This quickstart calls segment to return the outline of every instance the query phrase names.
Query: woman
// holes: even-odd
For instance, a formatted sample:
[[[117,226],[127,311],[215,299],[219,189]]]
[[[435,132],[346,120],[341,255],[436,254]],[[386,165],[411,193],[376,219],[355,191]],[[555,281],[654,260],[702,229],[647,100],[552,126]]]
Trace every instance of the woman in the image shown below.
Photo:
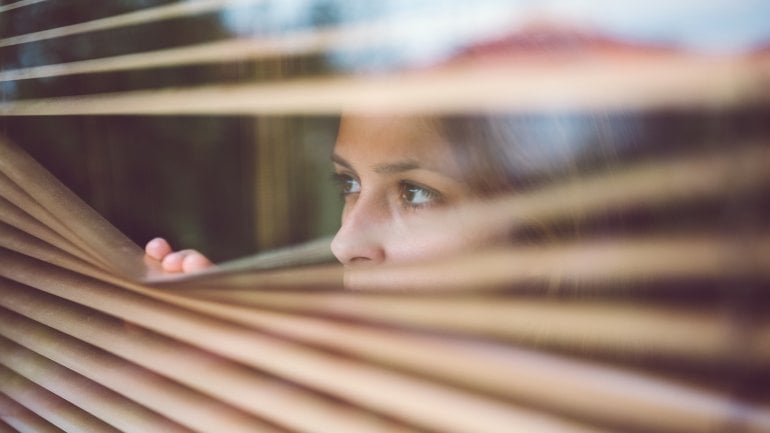
[[[556,173],[575,157],[572,141],[576,128],[564,128],[571,123],[552,118],[544,124],[521,118],[456,116],[439,118],[425,117],[348,115],[343,117],[332,157],[335,178],[339,184],[344,200],[341,226],[330,245],[335,257],[346,266],[417,261],[511,241],[508,227],[484,227],[476,221],[459,222],[451,227],[430,225],[437,215],[458,208],[463,204],[519,190],[539,176]],[[149,256],[161,261],[164,269],[170,272],[192,272],[210,267],[212,262],[195,250],[174,251],[164,239],[156,238],[147,244],[146,251]],[[551,137],[542,136],[545,130]]]

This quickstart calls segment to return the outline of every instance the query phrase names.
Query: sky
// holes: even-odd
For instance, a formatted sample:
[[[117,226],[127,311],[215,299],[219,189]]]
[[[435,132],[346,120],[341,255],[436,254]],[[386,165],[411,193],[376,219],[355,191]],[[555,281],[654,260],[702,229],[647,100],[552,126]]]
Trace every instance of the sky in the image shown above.
[[[770,1],[762,0],[651,0],[633,1],[585,0],[550,0],[528,1],[521,0],[509,3],[531,4],[534,10],[542,10],[590,24],[617,35],[646,40],[670,42],[693,49],[712,51],[740,50],[770,39]]]
[[[332,6],[343,20],[377,19],[391,19],[409,22],[420,22],[420,26],[411,26],[411,32],[431,32],[434,22],[448,16],[456,16],[456,26],[465,28],[476,25],[478,31],[495,29],[503,23],[509,28],[533,20],[562,20],[622,37],[631,39],[671,43],[693,49],[712,51],[739,50],[770,39],[770,1],[765,0],[504,0],[281,0],[262,2],[258,13],[262,23],[269,21],[275,26],[297,25],[312,18],[312,13],[322,5]],[[234,10],[224,19],[241,33],[256,30],[248,24],[255,19]]]
[[[741,52],[770,42],[770,0],[454,0],[239,0],[253,9],[235,8],[226,10],[222,15],[223,22],[241,37],[258,37],[273,33],[283,33],[318,25],[319,15],[323,18],[323,10],[330,14],[330,23],[375,22],[390,29],[375,50],[356,52],[342,49],[328,53],[328,58],[340,68],[350,70],[377,69],[410,65],[430,64],[452,54],[460,48],[509,34],[533,22],[554,22],[593,31],[631,42],[662,43],[693,51],[716,54]]]

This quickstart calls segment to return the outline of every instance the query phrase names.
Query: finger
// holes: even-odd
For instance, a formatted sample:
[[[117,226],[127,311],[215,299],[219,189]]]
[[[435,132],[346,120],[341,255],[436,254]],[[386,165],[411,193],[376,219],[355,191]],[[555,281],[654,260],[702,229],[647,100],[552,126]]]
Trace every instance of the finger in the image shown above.
[[[182,271],[186,273],[191,272],[195,272],[203,270],[212,266],[211,261],[199,252],[195,251],[191,251],[183,258],[182,267]]]
[[[188,249],[171,253],[164,257],[161,263],[164,270],[168,272],[192,272],[204,269],[212,265],[211,263],[207,258],[197,251]]]
[[[146,244],[145,249],[145,253],[152,258],[160,261],[164,259],[166,256],[172,252],[172,248],[166,240],[158,237],[153,239]]]
[[[180,250],[182,251],[172,252],[168,254],[162,259],[161,264],[164,271],[171,272],[182,272],[182,265],[184,258],[187,253],[187,250]]]

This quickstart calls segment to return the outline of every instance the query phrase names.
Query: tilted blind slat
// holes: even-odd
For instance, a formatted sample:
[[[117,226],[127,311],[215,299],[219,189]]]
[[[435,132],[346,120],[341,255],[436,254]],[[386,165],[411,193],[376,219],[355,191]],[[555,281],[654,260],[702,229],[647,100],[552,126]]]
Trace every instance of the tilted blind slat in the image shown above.
[[[0,217],[2,217],[4,227],[12,228],[23,232],[35,237],[60,250],[85,260],[94,259],[90,255],[71,243],[50,228],[33,219],[27,214],[15,206],[4,199],[0,198]],[[97,259],[95,263],[100,263]]]
[[[388,35],[373,34],[376,24],[368,23],[364,26],[348,26],[341,29],[320,29],[307,32],[293,33],[272,38],[265,37],[224,40],[188,46],[65,63],[39,66],[13,70],[0,71],[0,81],[9,81],[81,74],[122,71],[240,61],[248,61],[328,52],[332,50],[341,50],[381,43]]]
[[[12,433],[62,433],[65,431],[60,429],[1,392],[0,393],[0,408],[3,412],[3,419]]]
[[[107,294],[111,289],[106,286],[81,280],[76,285],[89,286],[87,300],[80,296],[70,299],[85,303],[126,319],[142,317],[140,324],[232,359],[349,400],[358,402],[370,410],[412,420],[419,425],[451,431],[465,432],[482,431],[475,421],[461,416],[456,417],[445,414],[445,408],[455,407],[458,415],[465,406],[485,416],[488,431],[496,431],[506,425],[532,426],[542,424],[543,431],[566,431],[583,429],[556,420],[548,421],[547,416],[533,414],[486,399],[460,393],[416,379],[407,380],[399,375],[331,356],[326,356],[273,338],[234,328],[207,318],[181,312],[172,308],[116,291],[101,300],[101,293]],[[19,275],[1,271],[3,275],[54,293],[64,280],[57,278],[57,283],[50,279],[46,283],[26,281]],[[430,401],[441,401],[440,409],[430,410]],[[401,396],[407,394],[413,397],[406,403]],[[6,260],[12,268],[20,269],[12,261]],[[142,312],[129,312],[138,307]],[[66,279],[79,277],[60,275]],[[370,392],[378,388],[381,392]]]
[[[19,1],[6,5],[0,6],[0,13],[26,6],[42,2],[48,0],[19,0]]]
[[[159,375],[119,357],[97,348],[63,333],[0,307],[0,316],[7,327],[0,329],[0,334],[22,346],[38,353],[112,390],[149,406],[159,413],[193,430],[201,432],[220,431],[243,433],[256,431],[260,422],[249,415],[215,399]]]
[[[93,251],[89,251],[89,246],[54,215],[38,204],[29,196],[9,180],[4,174],[0,174],[0,182],[3,182],[2,193],[4,198],[0,199],[1,214],[6,217],[5,221],[19,229],[39,237],[65,250],[85,259],[98,264],[108,270],[111,266],[104,259]]]
[[[707,366],[733,361],[732,331],[737,324],[716,307],[673,308],[666,305],[638,305],[632,302],[605,300],[572,302],[490,297],[464,297],[443,300],[440,296],[429,300],[409,299],[385,295],[358,297],[345,294],[281,293],[248,293],[224,290],[220,293],[192,289],[186,293],[206,299],[264,308],[271,308],[300,313],[315,313],[368,322],[413,326],[438,332],[451,332],[504,339],[514,343],[528,342],[543,347],[556,347],[581,353],[601,353],[638,359],[662,359],[686,361]],[[751,344],[741,348],[744,352],[746,365],[765,366],[770,352],[764,347]],[[761,318],[756,323],[750,341],[758,343],[769,337],[770,322]]]
[[[9,425],[0,418],[0,433],[18,433],[18,430],[15,429]],[[10,414],[8,414],[4,416],[10,418]],[[3,404],[1,403],[0,403],[1,406]]]
[[[0,103],[0,114],[11,116],[114,115],[160,115],[333,114],[347,111],[365,113],[439,114],[480,111],[493,112],[509,112],[521,110],[586,110],[619,107],[630,110],[708,106],[725,108],[751,100],[766,102],[770,95],[754,92],[755,84],[765,81],[770,73],[770,63],[763,68],[751,67],[741,68],[730,62],[709,62],[710,74],[693,75],[693,71],[702,67],[687,62],[673,61],[669,64],[654,64],[632,70],[612,71],[612,65],[577,65],[569,67],[576,80],[563,80],[564,71],[550,73],[517,65],[492,69],[458,68],[449,70],[367,77],[363,76],[299,79],[274,83],[214,85],[182,89],[149,90],[6,102]],[[534,80],[541,84],[537,87],[529,85]],[[541,88],[550,88],[549,92],[542,92]],[[705,87],[715,91],[702,92]]]
[[[751,420],[747,423],[758,428],[770,422],[770,410],[745,402],[733,402],[729,394],[689,386],[649,373],[515,347],[502,347],[496,344],[485,345],[449,338],[441,338],[368,326],[355,326],[345,322],[251,309],[241,306],[212,304],[169,293],[155,292],[155,297],[223,318],[254,326],[258,330],[297,340],[303,344],[329,348],[337,352],[348,353],[380,365],[393,366],[430,378],[545,408],[550,412],[570,414],[611,424],[626,425],[649,431],[691,432],[696,430],[692,425],[701,425],[704,430],[723,421],[726,413],[740,406]],[[617,402],[613,410],[608,410],[607,402]]]
[[[86,433],[118,433],[121,432],[75,405],[37,385],[0,364],[0,391],[46,420],[65,431],[74,431]]]
[[[141,405],[103,387],[97,382],[92,381],[45,358],[0,337],[0,362],[7,368],[66,400],[74,404],[123,432],[131,432],[144,433],[152,431],[162,431],[184,433],[192,432],[158,415],[145,406]]]
[[[216,11],[230,5],[239,4],[257,3],[265,0],[191,0],[152,8],[148,8],[134,12],[56,28],[0,39],[0,47],[10,46],[96,31],[112,29],[169,19]]]
[[[292,30],[273,34],[245,36],[236,35],[231,39],[220,40],[179,47],[55,64],[51,64],[11,70],[0,71],[0,81],[9,81],[94,73],[140,70],[153,68],[185,66],[240,61],[244,62],[283,58],[287,59],[315,54],[322,54],[330,56],[353,53],[359,50],[371,50],[375,56],[378,50],[385,50],[408,43],[408,37],[402,34],[399,24],[403,25],[403,16],[401,20],[389,18],[314,27],[308,30]],[[456,16],[430,16],[432,25],[451,30],[456,22]],[[416,19],[411,18],[417,26],[425,17],[420,16]]]
[[[21,204],[30,209],[30,213],[55,230],[59,228],[59,233],[88,254],[95,257],[94,261],[102,264],[119,274],[130,275],[142,275],[147,267],[142,260],[142,252],[132,241],[113,227],[107,220],[85,204],[82,199],[62,185],[60,181],[40,167],[39,163],[17,147],[5,143],[0,148],[0,171],[16,184],[17,189],[24,191],[32,200]],[[88,228],[81,225],[82,221],[88,221]]]
[[[101,313],[72,305],[65,301],[55,302],[50,295],[29,291],[25,293],[12,289],[8,283],[0,287],[0,304],[11,310],[69,334],[192,388],[201,391],[237,408],[287,428],[301,431],[338,432],[374,432],[409,431],[410,427],[401,427],[397,424],[375,417],[360,409],[333,402],[300,388],[292,387],[256,371],[245,368],[224,357],[213,357],[208,353],[152,332],[137,333],[125,327],[122,321],[110,318]],[[56,310],[56,314],[40,314],[44,306]],[[265,431],[280,431],[266,424],[260,427]],[[228,344],[231,339],[219,342]],[[302,417],[295,416],[299,412],[303,413]]]

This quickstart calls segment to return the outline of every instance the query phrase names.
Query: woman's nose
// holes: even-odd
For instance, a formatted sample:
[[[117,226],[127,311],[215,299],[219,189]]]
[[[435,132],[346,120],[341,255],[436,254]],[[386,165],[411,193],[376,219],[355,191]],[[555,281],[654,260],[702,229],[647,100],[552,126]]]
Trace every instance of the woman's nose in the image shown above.
[[[387,211],[381,208],[374,203],[369,203],[359,200],[343,212],[342,223],[331,244],[332,251],[336,258],[344,265],[364,264],[377,264],[385,262],[386,256],[382,240],[383,223],[387,218]]]

